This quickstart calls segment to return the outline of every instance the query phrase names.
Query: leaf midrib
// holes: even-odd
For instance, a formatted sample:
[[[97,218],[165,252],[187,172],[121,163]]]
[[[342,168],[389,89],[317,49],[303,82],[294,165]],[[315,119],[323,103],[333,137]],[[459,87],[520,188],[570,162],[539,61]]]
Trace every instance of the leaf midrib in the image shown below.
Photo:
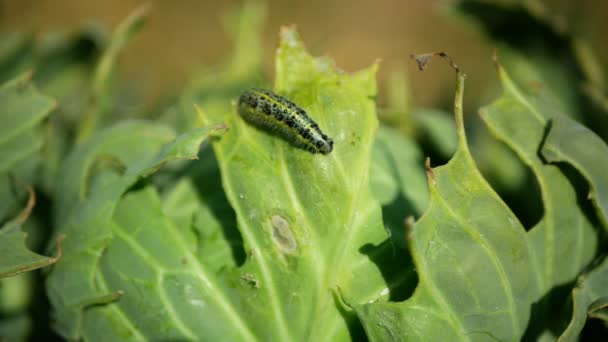
[[[264,288],[267,290],[273,313],[275,317],[275,324],[279,327],[280,341],[291,341],[290,335],[288,331],[284,313],[278,301],[279,296],[270,270],[266,262],[266,258],[262,253],[256,260],[260,269],[265,284],[268,284]],[[251,244],[250,248],[260,253],[262,250],[251,229],[245,219],[239,218],[238,213],[243,213],[239,200],[234,197],[235,192],[231,185],[231,181],[223,181],[225,191],[237,214],[237,220],[246,241]],[[230,168],[223,167],[226,179],[234,177],[231,173]],[[224,158],[224,164],[228,163],[228,160]]]

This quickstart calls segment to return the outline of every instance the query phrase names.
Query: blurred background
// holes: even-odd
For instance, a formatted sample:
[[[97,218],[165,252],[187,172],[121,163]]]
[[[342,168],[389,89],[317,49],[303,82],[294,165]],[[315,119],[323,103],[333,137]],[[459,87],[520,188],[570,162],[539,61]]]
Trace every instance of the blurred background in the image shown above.
[[[336,60],[336,64],[349,72],[367,66],[376,59],[383,60],[379,76],[382,85],[390,73],[405,72],[409,81],[412,101],[415,106],[448,106],[453,93],[453,74],[440,67],[430,69],[423,74],[419,73],[410,58],[409,54],[433,51],[447,51],[468,75],[467,91],[466,102],[468,106],[475,106],[494,95],[485,91],[490,83],[496,86],[491,57],[495,45],[473,22],[449,9],[450,1],[426,0],[399,1],[395,0],[362,1],[338,0],[330,1],[312,0],[267,0],[263,45],[267,51],[264,61],[268,77],[272,77],[273,58],[280,26],[286,24],[296,24],[311,53],[328,55]],[[120,73],[127,75],[130,80],[142,86],[144,102],[150,105],[162,94],[179,91],[196,65],[217,65],[230,52],[231,44],[221,23],[222,15],[242,2],[233,0],[225,1],[182,0],[170,1],[107,0],[103,1],[58,0],[5,0],[0,3],[0,31],[29,30],[39,33],[53,30],[75,32],[89,22],[97,22],[110,30],[135,8],[144,3],[150,3],[152,8],[147,25],[126,48],[119,62]],[[571,1],[567,0],[543,1],[524,1],[544,15],[548,16],[558,30],[572,32],[585,37],[590,41],[600,59],[605,62],[608,50],[604,38],[608,32],[608,2],[600,0]]]
[[[0,0],[0,78],[4,81],[34,69],[34,82],[41,92],[57,99],[59,106],[48,120],[44,153],[44,177],[36,180],[38,205],[26,231],[43,232],[30,234],[32,249],[42,253],[51,231],[48,226],[56,180],[64,157],[74,145],[87,139],[95,130],[131,115],[157,119],[182,132],[192,127],[193,102],[211,112],[225,110],[243,88],[258,85],[268,86],[274,75],[274,55],[281,25],[295,24],[311,54],[330,56],[339,68],[349,71],[365,68],[380,58],[378,112],[383,124],[398,129],[414,150],[422,152],[418,161],[419,181],[408,179],[408,188],[424,187],[424,158],[430,156],[433,166],[445,163],[455,150],[456,136],[451,109],[455,87],[454,73],[444,61],[432,61],[433,66],[423,73],[418,71],[411,54],[439,51],[447,52],[466,74],[465,109],[468,140],[479,169],[527,228],[533,227],[541,218],[543,212],[537,180],[508,147],[491,136],[476,114],[479,108],[497,99],[500,89],[492,59],[495,50],[513,78],[535,95],[546,90],[559,105],[559,109],[585,124],[606,140],[608,135],[608,75],[602,66],[608,65],[608,0],[422,0],[332,1],[310,0],[240,0],[218,1],[186,0],[116,0],[94,1],[70,0]],[[0,305],[4,298],[13,298],[16,304],[9,308],[0,306],[0,342],[2,338],[3,313],[30,325],[28,316],[19,316],[25,308],[32,314],[32,340],[48,340],[49,306],[43,290],[42,273],[28,273],[0,292]],[[399,202],[394,218],[383,213],[386,226],[395,232],[396,240],[402,241],[403,207]],[[145,27],[134,34],[130,28],[140,22],[124,18],[144,4],[151,5]],[[263,25],[261,61],[257,42],[259,22]],[[30,298],[14,296],[15,289],[35,298],[28,308]],[[127,24],[112,40],[111,34],[121,22]],[[15,326],[13,322],[4,321],[4,326]],[[264,76],[258,75],[261,63]],[[581,199],[588,194],[581,190]],[[28,326],[20,331],[30,332]]]

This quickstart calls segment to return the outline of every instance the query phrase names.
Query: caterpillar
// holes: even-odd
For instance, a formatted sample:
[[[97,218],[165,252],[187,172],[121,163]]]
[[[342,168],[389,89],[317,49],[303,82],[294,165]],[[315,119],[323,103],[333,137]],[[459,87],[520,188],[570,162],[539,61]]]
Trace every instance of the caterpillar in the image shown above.
[[[238,112],[245,121],[259,128],[275,133],[285,139],[293,145],[313,153],[329,154],[333,149],[333,143],[332,139],[322,132],[317,124],[308,115],[304,110],[289,100],[268,90],[254,88],[245,91],[240,97],[238,103]]]

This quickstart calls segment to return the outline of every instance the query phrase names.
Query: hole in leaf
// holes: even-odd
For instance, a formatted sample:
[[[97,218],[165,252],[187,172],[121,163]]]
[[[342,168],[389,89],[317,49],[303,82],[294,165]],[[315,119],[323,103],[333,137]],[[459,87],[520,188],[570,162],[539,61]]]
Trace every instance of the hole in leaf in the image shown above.
[[[154,177],[158,187],[162,188],[164,185],[158,185],[159,182],[165,184],[174,184],[179,178],[186,177],[190,178],[193,183],[199,199],[210,211],[212,216],[218,221],[221,227],[221,235],[224,240],[228,242],[234,261],[238,267],[245,262],[246,254],[243,245],[243,239],[237,226],[236,213],[228,201],[223,188],[218,163],[216,158],[210,145],[206,144],[201,149],[198,160],[193,162],[187,162],[186,166],[180,170],[169,173],[164,173],[162,169]]]
[[[538,301],[532,305],[531,318],[521,341],[538,341],[542,335],[547,333],[547,331],[551,331],[554,336],[559,336],[566,328],[572,312],[572,290],[576,282],[572,282],[556,287],[547,293]]]
[[[478,137],[480,140],[472,146],[479,146],[472,151],[478,164],[480,171],[500,197],[507,205],[527,230],[529,230],[537,224],[542,218],[544,214],[544,209],[539,185],[537,180],[529,167],[525,165],[513,151],[503,143],[488,137]]]
[[[417,275],[414,268],[413,262],[408,250],[396,246],[391,237],[377,246],[370,244],[366,244],[359,249],[359,252],[368,256],[371,261],[378,267],[388,287],[388,298],[391,301],[403,301],[410,297],[414,291],[418,283]],[[381,298],[385,294],[381,293],[379,299],[388,299],[386,298]]]
[[[571,164],[559,162],[561,163],[554,163],[566,177],[576,191],[577,203],[579,207],[592,224],[596,227],[600,227],[601,225],[597,213],[589,196],[591,190],[589,184],[579,172]],[[600,246],[599,250],[602,250]]]
[[[599,319],[593,319],[589,318],[585,323],[585,325],[581,334],[580,341],[600,342],[605,340],[608,335],[608,327],[605,322]]]

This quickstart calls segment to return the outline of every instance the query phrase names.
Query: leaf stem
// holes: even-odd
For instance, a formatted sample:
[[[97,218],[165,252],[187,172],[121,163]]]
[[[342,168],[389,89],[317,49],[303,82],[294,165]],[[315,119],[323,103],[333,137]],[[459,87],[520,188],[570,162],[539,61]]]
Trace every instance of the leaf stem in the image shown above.
[[[109,98],[111,94],[110,83],[110,77],[118,59],[120,53],[124,47],[136,34],[140,30],[148,16],[150,9],[150,4],[144,4],[135,9],[130,15],[119,24],[112,35],[111,41],[103,53],[98,63],[94,72],[93,79],[92,92],[89,101],[89,108],[85,113],[78,130],[76,142],[81,142],[86,141],[97,127],[103,115],[107,112],[108,108],[111,104]]]
[[[449,64],[456,72],[457,80],[454,104],[454,111],[457,130],[460,146],[467,148],[467,142],[464,128],[463,111],[463,105],[464,83],[466,76],[450,56],[444,52],[435,52],[431,53],[427,53],[415,55],[410,55],[417,63],[419,70],[423,71],[434,56],[438,56],[446,60]]]
[[[457,69],[457,81],[455,94],[454,105],[454,111],[456,124],[459,143],[461,147],[467,148],[467,140],[465,132],[464,123],[463,106],[464,84],[466,75]]]

